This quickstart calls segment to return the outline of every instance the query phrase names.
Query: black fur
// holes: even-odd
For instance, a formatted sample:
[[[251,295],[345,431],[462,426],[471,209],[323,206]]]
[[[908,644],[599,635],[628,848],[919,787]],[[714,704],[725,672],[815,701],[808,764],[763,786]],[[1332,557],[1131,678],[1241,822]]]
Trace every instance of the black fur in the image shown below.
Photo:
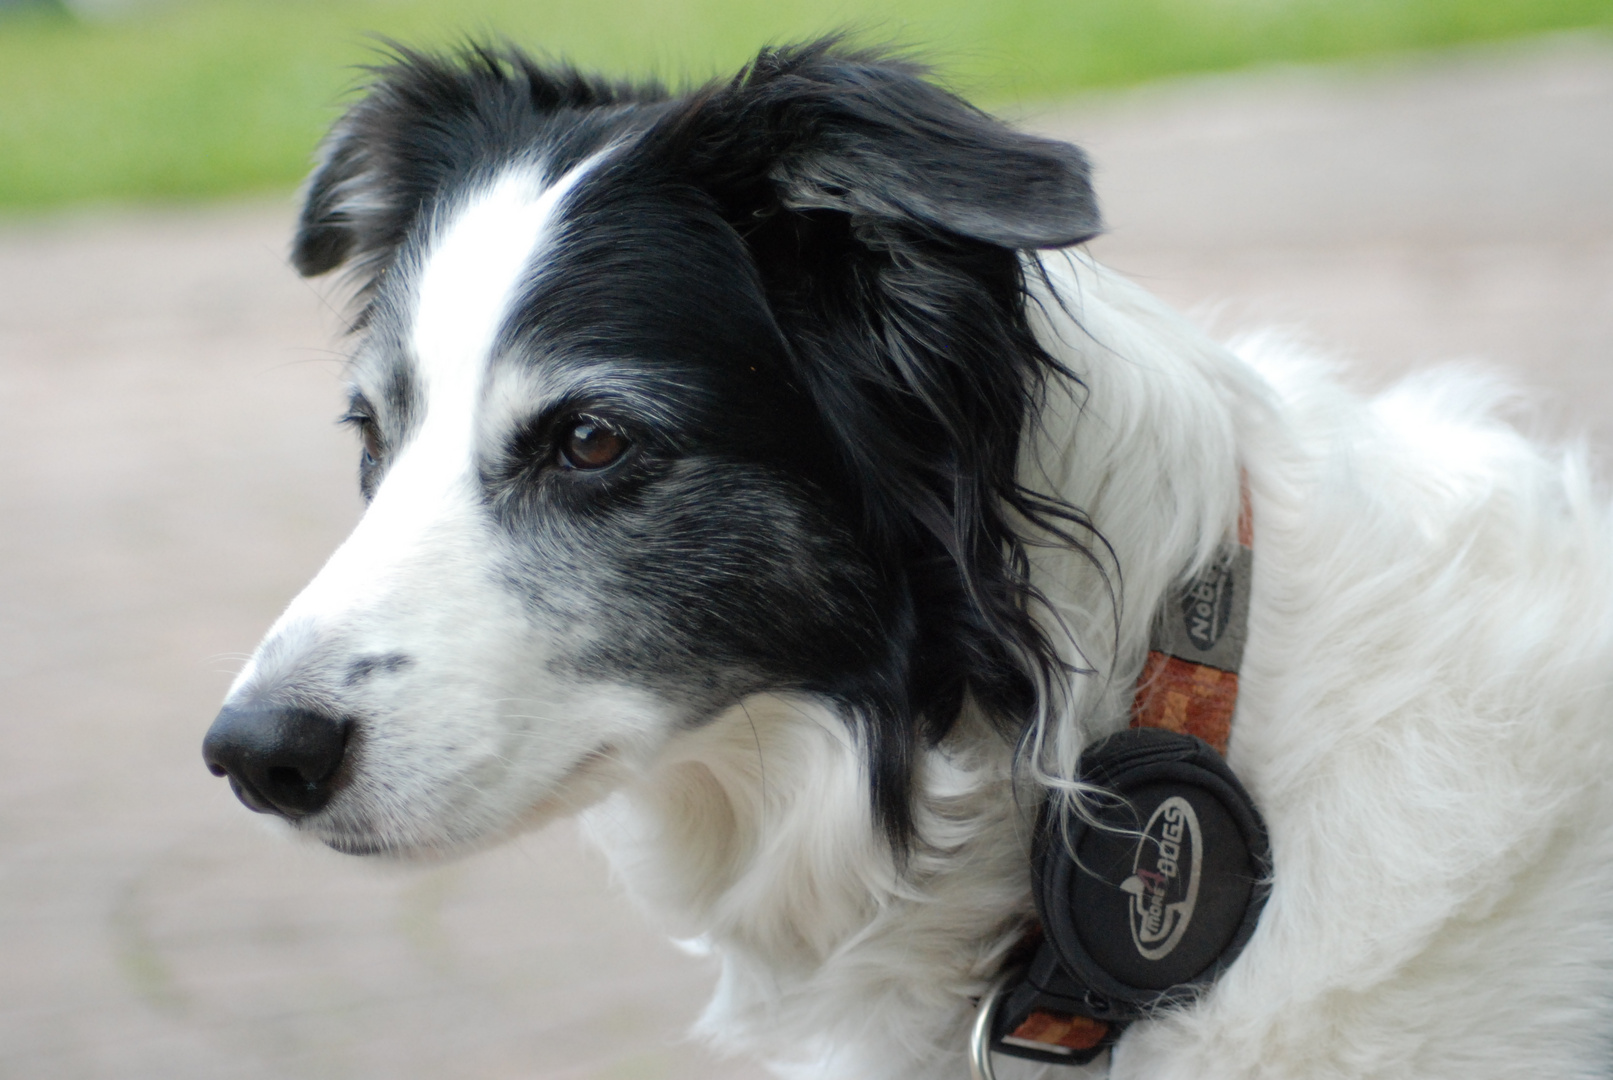
[[[827,42],[767,51],[734,79],[674,99],[659,87],[610,84],[506,50],[473,49],[454,59],[402,52],[334,130],[309,189],[292,259],[305,275],[352,267],[378,333],[389,298],[385,280],[437,206],[462,184],[523,157],[556,173],[609,144],[621,147],[569,199],[561,245],[531,283],[505,338],[507,355],[576,367],[595,389],[536,418],[483,473],[489,507],[519,542],[506,572],[517,589],[560,566],[591,593],[623,597],[612,632],[573,656],[573,663],[650,683],[700,718],[758,689],[798,689],[842,701],[866,745],[874,814],[899,851],[912,841],[911,773],[917,749],[944,737],[970,694],[1014,737],[1065,672],[1034,618],[1025,557],[1028,530],[1093,538],[1081,514],[1018,485],[1019,448],[1055,362],[1037,345],[1027,321],[1021,250],[1081,243],[1100,229],[1085,159],[1075,147],[1019,134],[924,80],[918,67]],[[550,470],[556,422],[590,409],[618,417],[635,442],[633,456],[597,479]],[[405,438],[406,419],[377,417],[388,442]],[[568,617],[559,602],[530,590],[551,616]],[[591,366],[631,377],[588,380]]]

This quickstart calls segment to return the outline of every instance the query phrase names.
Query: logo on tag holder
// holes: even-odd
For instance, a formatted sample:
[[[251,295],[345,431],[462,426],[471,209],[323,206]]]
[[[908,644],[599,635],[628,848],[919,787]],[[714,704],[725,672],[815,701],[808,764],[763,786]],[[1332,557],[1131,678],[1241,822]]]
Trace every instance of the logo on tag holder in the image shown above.
[[[1151,816],[1135,849],[1131,874],[1119,886],[1131,896],[1130,925],[1133,942],[1139,954],[1149,961],[1161,960],[1171,953],[1188,929],[1198,897],[1203,856],[1201,829],[1194,808],[1184,797],[1172,796],[1159,805]]]
[[[1209,568],[1194,580],[1183,595],[1182,610],[1186,632],[1189,639],[1198,650],[1206,652],[1213,648],[1226,630],[1233,608],[1235,580],[1233,566],[1224,563]]]

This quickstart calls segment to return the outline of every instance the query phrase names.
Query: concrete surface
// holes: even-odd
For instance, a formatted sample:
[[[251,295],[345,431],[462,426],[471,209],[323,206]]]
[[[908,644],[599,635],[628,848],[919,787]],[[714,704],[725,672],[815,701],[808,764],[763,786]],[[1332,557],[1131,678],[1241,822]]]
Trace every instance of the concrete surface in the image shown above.
[[[663,942],[609,887],[602,867],[563,826],[464,862],[429,868],[388,868],[283,843],[201,767],[198,744],[236,662],[357,518],[351,438],[338,429],[340,324],[321,287],[303,285],[283,263],[291,206],[275,203],[0,224],[0,1078],[596,1078],[606,1080],[757,1077],[753,1065],[718,1062],[679,1036],[710,990],[712,971]],[[1030,121],[1090,147],[1113,229],[1096,251],[1179,305],[1223,304],[1214,321],[1229,330],[1277,320],[1333,347],[1365,386],[1442,357],[1477,357],[1515,371],[1543,402],[1528,422],[1547,432],[1581,431],[1609,447],[1613,367],[1613,42],[1572,36],[1413,60],[1200,79],[1085,100]]]

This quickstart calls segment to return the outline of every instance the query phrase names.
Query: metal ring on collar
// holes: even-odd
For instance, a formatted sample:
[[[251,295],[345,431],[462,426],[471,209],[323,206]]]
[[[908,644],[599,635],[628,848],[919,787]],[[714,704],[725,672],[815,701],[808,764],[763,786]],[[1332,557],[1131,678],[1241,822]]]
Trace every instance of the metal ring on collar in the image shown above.
[[[993,1066],[991,1045],[996,1016],[1004,993],[1016,972],[1010,971],[999,976],[981,997],[970,1037],[970,1064],[972,1080],[996,1080]]]

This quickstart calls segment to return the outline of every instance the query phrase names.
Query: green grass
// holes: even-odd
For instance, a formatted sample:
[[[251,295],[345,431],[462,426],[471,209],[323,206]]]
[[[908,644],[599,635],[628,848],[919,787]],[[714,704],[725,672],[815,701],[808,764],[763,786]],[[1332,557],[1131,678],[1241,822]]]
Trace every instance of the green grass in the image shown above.
[[[1502,38],[1535,31],[1588,26],[1613,27],[1613,0],[863,0],[417,0],[170,0],[117,21],[82,22],[42,12],[0,16],[0,208],[31,209],[94,201],[155,201],[290,187],[304,173],[314,144],[358,78],[354,66],[374,58],[373,32],[427,47],[495,33],[597,68],[697,79],[736,68],[763,42],[796,39],[845,25],[858,26],[866,39],[917,46],[938,62],[951,85],[990,103],[1043,100],[1087,88],[1276,60],[1305,61]]]

